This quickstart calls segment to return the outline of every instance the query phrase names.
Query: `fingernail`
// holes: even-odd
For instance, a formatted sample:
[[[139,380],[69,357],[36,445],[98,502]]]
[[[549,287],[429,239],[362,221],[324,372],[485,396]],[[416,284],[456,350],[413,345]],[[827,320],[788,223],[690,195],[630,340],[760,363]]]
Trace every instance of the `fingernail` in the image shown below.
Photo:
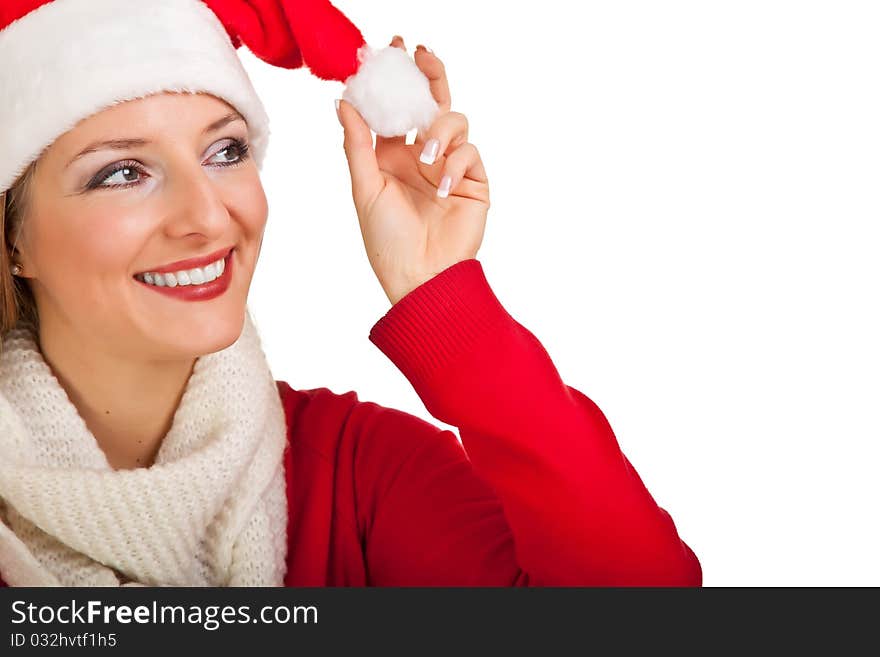
[[[338,118],[340,125],[342,125],[342,123],[340,111],[340,99],[335,99],[334,102],[336,109],[337,118]]]
[[[447,198],[451,187],[452,180],[449,175],[445,175],[441,180],[440,184],[437,191],[437,196],[441,198]]]
[[[434,163],[439,149],[439,139],[433,138],[427,141],[420,156],[420,161],[425,164],[430,165]]]

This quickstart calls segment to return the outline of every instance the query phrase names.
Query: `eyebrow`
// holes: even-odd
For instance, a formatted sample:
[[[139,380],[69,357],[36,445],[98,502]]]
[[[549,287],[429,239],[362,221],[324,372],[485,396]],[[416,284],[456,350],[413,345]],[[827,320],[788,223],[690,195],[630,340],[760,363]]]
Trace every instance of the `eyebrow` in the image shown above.
[[[76,160],[88,154],[106,149],[113,150],[123,150],[147,145],[153,142],[148,140],[137,138],[131,139],[116,139],[94,142],[81,151],[73,158],[68,163],[65,168],[69,167]],[[202,133],[203,136],[220,129],[232,122],[238,120],[245,121],[240,113],[234,111],[222,117],[205,128]]]

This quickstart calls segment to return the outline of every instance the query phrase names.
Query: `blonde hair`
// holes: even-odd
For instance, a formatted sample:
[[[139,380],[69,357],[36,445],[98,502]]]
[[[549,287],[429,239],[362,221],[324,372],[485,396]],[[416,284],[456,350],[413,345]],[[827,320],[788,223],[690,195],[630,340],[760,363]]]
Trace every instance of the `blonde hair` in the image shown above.
[[[30,286],[26,279],[12,275],[11,268],[14,263],[14,251],[24,223],[30,199],[30,193],[37,162],[33,161],[8,191],[0,193],[0,335],[13,328],[20,319],[37,334],[39,325],[36,304]]]

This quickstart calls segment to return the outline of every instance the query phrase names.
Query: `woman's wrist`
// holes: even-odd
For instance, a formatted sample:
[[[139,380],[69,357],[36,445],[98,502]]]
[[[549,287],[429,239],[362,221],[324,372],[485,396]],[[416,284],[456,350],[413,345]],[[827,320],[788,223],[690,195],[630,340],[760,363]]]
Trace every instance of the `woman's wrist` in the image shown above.
[[[414,290],[430,280],[440,272],[435,272],[428,274],[409,275],[397,277],[394,280],[387,283],[382,283],[383,289],[392,306],[396,305],[401,299]]]

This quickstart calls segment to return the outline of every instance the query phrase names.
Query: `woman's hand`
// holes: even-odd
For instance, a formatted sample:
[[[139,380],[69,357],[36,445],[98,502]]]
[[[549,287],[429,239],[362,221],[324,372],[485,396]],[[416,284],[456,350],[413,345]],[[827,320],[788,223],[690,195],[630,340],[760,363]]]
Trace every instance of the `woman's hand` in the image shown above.
[[[425,134],[419,132],[413,145],[407,145],[405,136],[386,138],[377,136],[374,151],[371,131],[355,108],[345,101],[339,102],[339,118],[344,128],[344,147],[351,174],[353,198],[370,264],[392,305],[408,293],[448,267],[475,256],[481,244],[490,203],[487,177],[477,148],[468,142],[468,122],[463,114],[450,111],[451,99],[444,64],[423,46],[418,46],[414,56],[416,64],[429,80],[431,92],[440,107],[440,113]],[[420,160],[424,148],[433,138],[439,141],[433,163],[427,164]],[[405,50],[403,39],[397,35],[390,44]]]

